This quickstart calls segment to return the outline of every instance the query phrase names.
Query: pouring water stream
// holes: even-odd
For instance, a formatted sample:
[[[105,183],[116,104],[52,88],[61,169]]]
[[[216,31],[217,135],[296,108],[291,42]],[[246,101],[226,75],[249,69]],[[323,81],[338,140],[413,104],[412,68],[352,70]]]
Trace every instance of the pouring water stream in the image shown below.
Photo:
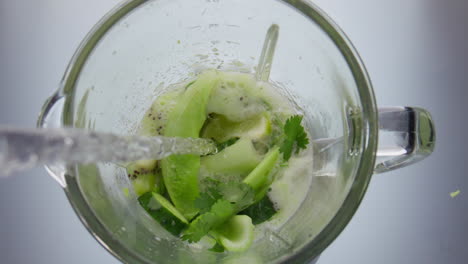
[[[51,164],[64,163],[68,164],[104,162],[124,163],[144,159],[161,159],[173,154],[190,154],[205,155],[216,151],[216,147],[212,141],[207,139],[175,138],[158,136],[154,137],[144,137],[135,135],[129,136],[121,136],[116,134],[95,132],[76,129],[25,129],[7,128],[0,130],[0,175],[7,175],[15,171],[27,169],[43,164]]]

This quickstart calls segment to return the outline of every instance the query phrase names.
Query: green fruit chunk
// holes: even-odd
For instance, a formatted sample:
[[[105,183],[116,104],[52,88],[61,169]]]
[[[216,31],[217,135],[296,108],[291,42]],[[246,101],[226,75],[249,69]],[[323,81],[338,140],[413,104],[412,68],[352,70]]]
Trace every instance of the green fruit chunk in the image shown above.
[[[169,232],[174,235],[179,235],[183,229],[185,229],[188,224],[188,222],[182,214],[166,199],[162,196],[156,193],[147,192],[138,199],[142,207],[159,223]]]
[[[202,133],[202,137],[207,138],[213,139],[218,142],[223,142],[235,137],[246,138],[254,140],[260,140],[271,134],[272,128],[271,123],[271,119],[267,113],[262,113],[264,114],[257,115],[241,122],[233,122],[229,120],[225,117],[220,115],[217,115],[212,119],[209,122],[204,128]]]
[[[260,155],[256,151],[250,139],[240,139],[234,144],[228,147],[216,154],[208,156],[201,158],[201,167],[206,170],[211,172],[218,173],[233,173],[246,174],[253,170],[257,166],[261,160]]]
[[[260,163],[244,180],[243,182],[247,184],[256,191],[260,190],[263,187],[271,182],[269,179],[269,175],[279,158],[279,148],[275,147],[267,153],[263,160]]]
[[[251,245],[253,241],[254,237],[254,226],[250,217],[246,215],[235,215],[215,230],[213,232],[217,238],[220,244],[227,250],[233,252],[241,252],[247,250]]]
[[[187,137],[198,138],[201,129],[206,119],[206,106],[212,90],[219,80],[217,71],[208,71],[201,74],[193,84],[187,87],[186,91],[181,95],[173,109],[168,115],[166,127],[164,132],[164,136]],[[200,157],[195,155],[173,155],[161,161],[162,172],[165,185],[170,197],[176,208],[180,210],[184,216],[190,219],[194,217],[197,213],[197,209],[194,205],[194,201],[199,194],[198,177],[200,165]]]
[[[168,115],[166,129],[164,135],[168,136],[187,137],[198,138],[201,129],[206,119],[207,113],[206,109],[208,100],[214,87],[217,83],[219,78],[217,71],[208,71],[199,75],[198,79],[191,85],[187,87],[186,91],[181,96],[174,107],[174,108]]]
[[[157,161],[155,160],[140,160],[131,163],[126,166],[127,172],[128,174],[132,175],[136,174],[135,176],[139,175],[137,174],[142,174],[147,173],[155,169],[157,165]]]
[[[147,192],[154,191],[161,192],[163,187],[160,181],[160,175],[156,171],[157,161],[153,160],[140,160],[129,164],[126,169],[128,175],[131,180],[134,190],[137,196],[139,196]]]
[[[156,174],[154,173],[149,173],[147,174],[143,174],[138,176],[136,179],[132,180],[132,184],[135,192],[137,196],[140,196],[145,193],[148,192],[154,191],[156,188]]]
[[[215,113],[223,115],[232,121],[239,122],[243,120],[248,119],[260,113],[264,112],[266,108],[263,102],[259,97],[254,95],[255,91],[257,87],[255,79],[251,75],[236,73],[220,73],[221,77],[221,80],[214,90],[212,95],[208,103],[207,108],[209,113]]]
[[[138,132],[138,134],[145,136],[150,136],[163,135],[166,126],[168,115],[174,108],[177,102],[177,99],[181,96],[181,91],[177,90],[162,94],[156,98],[151,107],[145,114],[141,122]]]

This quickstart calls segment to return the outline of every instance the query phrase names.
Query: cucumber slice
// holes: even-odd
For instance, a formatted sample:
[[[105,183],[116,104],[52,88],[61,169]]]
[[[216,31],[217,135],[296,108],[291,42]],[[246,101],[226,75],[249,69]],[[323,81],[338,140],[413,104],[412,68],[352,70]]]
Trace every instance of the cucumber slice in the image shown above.
[[[205,170],[210,172],[219,173],[231,173],[246,174],[253,170],[261,161],[261,157],[256,151],[251,141],[251,140],[243,138],[239,140],[234,144],[228,147],[216,154],[208,156],[201,158],[201,167]]]
[[[249,185],[253,190],[257,191],[261,189],[270,182],[269,179],[269,175],[279,158],[279,148],[275,147],[267,153],[263,160],[260,163],[244,180],[243,182]]]
[[[229,120],[237,122],[250,118],[266,110],[266,106],[258,96],[254,96],[252,91],[253,91],[257,88],[255,79],[251,75],[235,73],[221,73],[221,80],[218,86],[214,89],[207,106],[208,113],[217,113],[226,116]]]
[[[267,113],[263,113],[241,122],[233,122],[227,119],[226,117],[219,115],[214,116],[204,128],[202,132],[202,137],[207,138],[213,139],[218,142],[223,142],[232,138],[237,137],[241,137],[250,139],[255,140],[260,140],[271,134],[272,129],[271,120]]]
[[[206,119],[206,111],[207,103],[213,89],[216,85],[219,77],[217,71],[208,71],[201,74],[195,82],[188,87],[178,100],[173,110],[169,113],[166,126],[164,133],[165,136],[187,137],[198,138],[202,127]],[[200,157],[195,155],[173,155],[161,161],[161,165],[164,182],[170,197],[176,208],[180,210],[184,216],[190,219],[194,217],[198,212],[197,208],[193,204],[199,194],[198,177],[200,166]]]
[[[156,193],[147,192],[138,199],[143,208],[159,223],[168,231],[172,234],[176,236],[180,234],[183,229],[185,229],[188,224],[187,219],[166,199],[162,196]]]
[[[235,215],[219,227],[213,232],[217,238],[220,244],[227,250],[233,252],[241,252],[247,250],[251,245],[253,241],[254,237],[254,226],[250,217],[245,215]]]

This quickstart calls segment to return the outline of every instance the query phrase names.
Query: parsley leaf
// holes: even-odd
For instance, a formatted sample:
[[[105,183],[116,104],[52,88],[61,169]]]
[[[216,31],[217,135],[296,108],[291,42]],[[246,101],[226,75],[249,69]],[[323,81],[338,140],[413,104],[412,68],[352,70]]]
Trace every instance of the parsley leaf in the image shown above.
[[[254,204],[250,206],[246,209],[240,212],[239,214],[245,215],[249,216],[252,220],[252,223],[255,225],[259,224],[268,220],[277,212],[272,202],[266,194],[261,200]]]
[[[303,117],[299,115],[296,115],[291,117],[285,122],[284,129],[285,138],[279,150],[283,153],[283,157],[286,162],[291,156],[295,147],[295,154],[299,153],[300,149],[305,149],[309,143],[309,140],[303,126],[302,127],[301,122]]]

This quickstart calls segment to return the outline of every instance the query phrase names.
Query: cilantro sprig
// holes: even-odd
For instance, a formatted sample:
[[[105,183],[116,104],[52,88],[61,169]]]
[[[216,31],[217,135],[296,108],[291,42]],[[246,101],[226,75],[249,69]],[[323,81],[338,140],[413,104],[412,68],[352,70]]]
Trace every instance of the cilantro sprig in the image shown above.
[[[183,233],[182,239],[191,242],[197,242],[210,231],[215,228],[222,224],[232,216],[236,213],[236,206],[230,202],[223,199],[219,199],[214,203],[209,212],[200,215],[191,222],[188,228]]]
[[[306,149],[307,145],[309,144],[309,140],[306,133],[304,128],[301,124],[303,117],[299,115],[295,115],[286,120],[283,131],[285,138],[283,142],[280,147],[280,151],[283,155],[284,161],[288,161],[290,158],[294,150],[296,154],[302,149]]]
[[[208,188],[206,192],[200,193],[199,197],[194,201],[195,207],[199,208],[199,214],[203,214],[210,211],[211,207],[215,204],[218,199],[222,198],[222,196],[216,188]]]
[[[245,183],[232,181],[225,183],[219,183],[212,187],[202,194],[195,200],[195,204],[200,210],[200,215],[191,222],[187,230],[184,231],[182,239],[192,242],[197,242],[210,231],[222,224],[238,212],[246,208],[254,202],[255,194],[252,188]],[[211,181],[214,183],[217,181]]]

